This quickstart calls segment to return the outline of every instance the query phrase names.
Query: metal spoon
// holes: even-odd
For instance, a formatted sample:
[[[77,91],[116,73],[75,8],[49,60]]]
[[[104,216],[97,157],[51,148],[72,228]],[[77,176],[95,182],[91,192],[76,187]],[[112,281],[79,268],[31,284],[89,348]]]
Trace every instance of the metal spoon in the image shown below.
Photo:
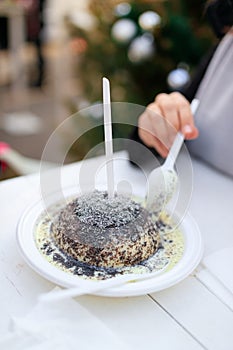
[[[159,213],[165,206],[170,200],[173,196],[175,192],[177,186],[178,180],[177,174],[174,168],[174,165],[184,140],[184,137],[182,133],[178,132],[176,136],[173,144],[163,165],[154,169],[149,175],[148,182],[148,189],[146,201],[146,205],[147,209],[155,213]],[[191,104],[191,110],[194,115],[199,105],[199,99],[194,99]]]

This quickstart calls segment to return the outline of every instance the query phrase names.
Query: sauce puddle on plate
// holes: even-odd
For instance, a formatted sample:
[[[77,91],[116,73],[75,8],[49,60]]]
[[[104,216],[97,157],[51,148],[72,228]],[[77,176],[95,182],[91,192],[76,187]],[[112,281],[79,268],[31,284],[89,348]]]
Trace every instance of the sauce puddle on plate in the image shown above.
[[[136,265],[116,268],[109,268],[92,266],[77,260],[69,256],[56,246],[52,238],[51,232],[52,228],[52,217],[54,218],[58,216],[60,211],[63,208],[57,203],[49,208],[50,216],[45,210],[41,215],[36,222],[35,231],[35,239],[36,245],[39,251],[48,262],[64,272],[80,277],[84,279],[101,280],[107,279],[118,275],[134,273],[143,273],[153,272],[163,273],[170,270],[179,262],[183,255],[184,251],[184,237],[180,229],[165,212],[160,215],[159,219],[155,219],[155,223],[161,235],[161,245],[154,255]]]

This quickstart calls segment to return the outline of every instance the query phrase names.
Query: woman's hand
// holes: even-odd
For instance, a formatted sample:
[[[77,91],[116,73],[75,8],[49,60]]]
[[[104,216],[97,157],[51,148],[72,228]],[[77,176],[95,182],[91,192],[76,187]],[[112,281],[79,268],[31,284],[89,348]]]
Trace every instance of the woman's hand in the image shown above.
[[[195,127],[192,113],[190,108],[190,104],[184,96],[178,92],[174,92],[169,94],[163,93],[157,95],[154,102],[148,105],[144,113],[139,118],[138,122],[139,132],[138,130],[139,136],[144,143],[149,147],[155,148],[162,157],[166,157],[175,137],[177,131],[181,131],[186,139],[195,139],[198,135],[198,129]]]

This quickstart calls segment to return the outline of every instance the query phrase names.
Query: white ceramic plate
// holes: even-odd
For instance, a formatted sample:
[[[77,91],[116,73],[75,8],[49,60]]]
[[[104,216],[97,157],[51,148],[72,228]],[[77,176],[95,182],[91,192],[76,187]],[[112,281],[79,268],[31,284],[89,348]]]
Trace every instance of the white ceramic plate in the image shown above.
[[[116,297],[134,296],[143,295],[161,290],[169,287],[179,282],[188,276],[197,266],[202,258],[203,250],[203,244],[201,234],[197,225],[191,216],[187,213],[181,223],[180,228],[184,236],[185,245],[184,254],[180,260],[171,270],[160,273],[149,279],[145,280],[140,280],[134,283],[125,283],[121,285],[102,290],[94,293],[98,295]],[[31,206],[25,211],[20,220],[17,231],[17,242],[20,250],[24,258],[29,265],[33,269],[42,276],[58,285],[65,287],[85,287],[85,280],[75,275],[70,274],[63,271],[53,265],[46,260],[39,251],[35,243],[34,234],[36,222],[44,210],[44,203],[40,201]],[[90,281],[87,281],[89,286]]]

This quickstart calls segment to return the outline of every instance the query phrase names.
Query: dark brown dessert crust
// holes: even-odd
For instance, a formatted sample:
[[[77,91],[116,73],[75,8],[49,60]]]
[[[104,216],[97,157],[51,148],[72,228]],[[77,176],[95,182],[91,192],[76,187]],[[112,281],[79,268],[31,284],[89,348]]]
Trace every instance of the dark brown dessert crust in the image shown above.
[[[114,209],[114,202],[107,202],[106,195],[95,192],[93,194],[97,199],[96,212],[92,205],[89,209],[90,198],[85,202],[82,197],[75,199],[63,209],[53,223],[51,233],[55,244],[64,252],[75,259],[88,264],[99,267],[111,267],[116,268],[126,266],[133,266],[145,260],[155,253],[160,245],[160,236],[156,225],[149,212],[138,203],[131,200],[117,197],[117,200],[120,200],[122,208],[118,211]],[[106,205],[101,212],[101,203]],[[90,212],[90,220],[88,220],[88,213]],[[96,216],[98,211],[98,218],[92,219]],[[90,211],[94,210],[95,215]]]

